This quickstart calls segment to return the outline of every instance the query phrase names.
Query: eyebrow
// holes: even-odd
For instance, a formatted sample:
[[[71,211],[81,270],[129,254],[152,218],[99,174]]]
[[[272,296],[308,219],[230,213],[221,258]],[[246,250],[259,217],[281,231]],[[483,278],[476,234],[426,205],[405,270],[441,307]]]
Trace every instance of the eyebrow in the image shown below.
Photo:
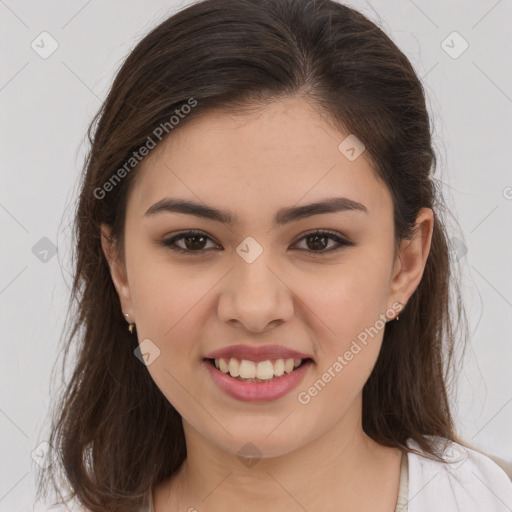
[[[344,197],[335,197],[323,201],[296,207],[288,207],[280,209],[276,214],[274,220],[274,226],[284,225],[314,215],[350,211],[360,211],[368,214],[367,208],[363,204]],[[191,215],[216,221],[232,226],[237,220],[237,216],[228,210],[222,210],[203,204],[188,200],[171,198],[165,198],[150,206],[143,216],[151,216],[162,213],[179,213]]]

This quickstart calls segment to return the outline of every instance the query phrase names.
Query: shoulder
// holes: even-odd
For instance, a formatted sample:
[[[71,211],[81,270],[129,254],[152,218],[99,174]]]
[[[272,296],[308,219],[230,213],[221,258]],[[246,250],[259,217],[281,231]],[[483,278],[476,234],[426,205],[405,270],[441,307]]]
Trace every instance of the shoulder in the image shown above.
[[[486,512],[491,510],[495,512],[509,512],[512,508],[512,483],[502,468],[486,455],[441,437],[429,436],[433,439],[439,454],[446,462],[434,461],[429,454],[425,454],[414,440],[408,438],[407,445],[423,454],[408,453],[409,477],[409,512],[429,512],[433,510],[463,510],[467,512]]]

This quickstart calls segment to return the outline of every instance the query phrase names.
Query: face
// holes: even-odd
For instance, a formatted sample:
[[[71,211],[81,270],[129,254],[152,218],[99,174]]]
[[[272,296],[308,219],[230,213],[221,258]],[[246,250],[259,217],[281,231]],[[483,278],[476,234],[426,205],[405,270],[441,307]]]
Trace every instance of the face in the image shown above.
[[[237,454],[250,441],[264,457],[286,454],[319,438],[343,422],[360,420],[360,411],[352,415],[379,353],[386,319],[393,319],[419,283],[429,249],[432,221],[431,210],[421,211],[419,237],[395,255],[392,199],[386,187],[376,178],[366,151],[353,161],[337,148],[346,137],[304,99],[291,98],[267,105],[264,109],[244,115],[208,114],[183,126],[145,158],[137,170],[140,174],[127,203],[124,265],[117,264],[104,237],[104,247],[123,309],[136,324],[139,342],[148,359],[147,369],[162,392],[182,416],[187,434],[200,436],[221,449]],[[225,213],[223,217],[192,215],[164,202],[168,199],[193,202]],[[227,373],[224,364],[234,373],[250,376],[255,368],[264,382],[243,382]],[[300,360],[296,369],[284,372],[278,359]],[[227,348],[223,362],[215,369],[215,352]],[[337,208],[309,208],[304,206],[329,201]]]

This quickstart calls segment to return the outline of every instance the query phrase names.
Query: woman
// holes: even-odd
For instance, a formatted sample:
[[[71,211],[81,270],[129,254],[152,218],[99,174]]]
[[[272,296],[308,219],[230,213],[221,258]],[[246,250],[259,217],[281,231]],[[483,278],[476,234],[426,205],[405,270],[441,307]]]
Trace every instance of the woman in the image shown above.
[[[159,25],[136,46],[124,63],[89,133],[91,144],[76,214],[77,256],[73,295],[79,305],[67,348],[76,337],[80,347],[72,379],[60,401],[50,440],[59,460],[46,478],[56,484],[57,468],[80,505],[91,511],[257,510],[446,511],[500,511],[512,508],[512,485],[501,467],[457,437],[450,410],[448,386],[458,325],[464,327],[463,307],[457,302],[457,319],[450,308],[453,271],[442,216],[442,196],[432,176],[436,161],[422,86],[407,58],[379,28],[355,10],[328,0],[207,0],[185,8]]]

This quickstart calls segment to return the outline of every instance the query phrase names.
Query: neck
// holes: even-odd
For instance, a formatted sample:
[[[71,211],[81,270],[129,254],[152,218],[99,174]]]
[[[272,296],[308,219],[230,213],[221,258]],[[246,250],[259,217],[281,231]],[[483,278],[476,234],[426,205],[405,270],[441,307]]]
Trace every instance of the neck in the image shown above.
[[[361,395],[342,420],[322,435],[292,452],[277,457],[248,459],[241,460],[237,455],[226,451],[206,439],[184,420],[184,428],[187,445],[187,459],[169,484],[165,503],[180,503],[180,510],[206,510],[214,512],[228,509],[259,510],[274,511],[292,508],[314,510],[325,509],[328,504],[343,503],[347,510],[368,510],[372,503],[378,504],[373,510],[394,510],[398,488],[398,478],[401,453],[397,450],[379,445],[365,434],[361,425]],[[382,493],[389,495],[389,508],[379,508],[383,502]],[[394,469],[390,479],[383,478],[391,463]],[[175,510],[163,506],[161,510]],[[161,511],[155,505],[155,512]],[[380,503],[377,499],[380,492]]]

